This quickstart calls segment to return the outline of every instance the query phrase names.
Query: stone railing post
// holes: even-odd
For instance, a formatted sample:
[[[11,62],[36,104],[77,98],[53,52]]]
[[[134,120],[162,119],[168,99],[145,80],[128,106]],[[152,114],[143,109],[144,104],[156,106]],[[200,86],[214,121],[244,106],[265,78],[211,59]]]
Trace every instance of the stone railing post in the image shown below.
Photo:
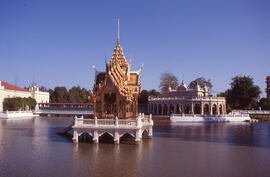
[[[139,129],[141,126],[141,113],[140,113],[136,121],[136,125]]]
[[[115,120],[115,126],[118,127],[118,117],[116,117]]]
[[[95,126],[98,126],[97,116],[96,118],[95,116],[94,121]]]
[[[75,116],[74,119],[74,126],[78,125],[77,124],[77,116]]]

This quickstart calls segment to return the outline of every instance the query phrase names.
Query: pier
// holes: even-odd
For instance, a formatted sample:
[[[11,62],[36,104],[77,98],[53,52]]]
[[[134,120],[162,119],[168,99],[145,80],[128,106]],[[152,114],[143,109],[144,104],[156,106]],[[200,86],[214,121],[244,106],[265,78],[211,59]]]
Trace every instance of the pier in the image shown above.
[[[240,122],[249,121],[251,120],[249,116],[249,114],[232,114],[214,115],[210,115],[204,114],[206,115],[194,114],[171,114],[170,116],[170,120],[173,122]]]
[[[249,114],[249,116],[253,119],[257,119],[261,121],[270,121],[270,110],[233,110],[232,113],[235,114]]]
[[[152,115],[147,116],[143,114],[139,114],[137,118],[135,119],[118,119],[116,116],[115,119],[97,119],[97,116],[93,119],[89,119],[79,118],[75,117],[74,121],[74,125],[72,126],[73,132],[73,141],[74,143],[78,143],[78,138],[81,134],[86,133],[87,133],[91,136],[92,136],[94,144],[99,142],[99,137],[103,135],[105,133],[107,133],[113,137],[114,139],[115,144],[119,144],[120,143],[120,139],[123,135],[128,134],[135,138],[135,142],[137,142],[141,141],[142,136],[145,131],[147,132],[148,136],[148,137],[152,137],[153,133],[152,128],[153,124]]]
[[[80,115],[86,116],[93,115],[93,105],[90,103],[38,103],[37,106],[36,110],[34,112],[35,114],[42,115],[55,115],[76,116]]]

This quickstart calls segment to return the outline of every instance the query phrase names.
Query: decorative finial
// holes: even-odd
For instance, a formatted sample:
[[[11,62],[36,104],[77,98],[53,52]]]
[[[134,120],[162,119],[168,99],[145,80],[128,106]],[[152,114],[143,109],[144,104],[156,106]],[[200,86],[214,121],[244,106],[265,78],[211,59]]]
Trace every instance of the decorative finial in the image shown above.
[[[117,44],[119,45],[120,44],[119,37],[119,28],[120,18],[118,16],[118,26],[117,39]]]
[[[98,72],[95,65],[93,65],[92,67],[94,70],[96,74]]]
[[[142,70],[144,66],[144,64],[142,64],[140,68],[140,70]]]

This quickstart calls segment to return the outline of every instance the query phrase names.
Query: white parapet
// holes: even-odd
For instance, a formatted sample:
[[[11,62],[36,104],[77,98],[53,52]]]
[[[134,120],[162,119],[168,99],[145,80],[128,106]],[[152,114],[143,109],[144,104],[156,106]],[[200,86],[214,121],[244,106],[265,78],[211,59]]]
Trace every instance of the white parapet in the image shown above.
[[[239,122],[250,121],[251,119],[248,114],[234,115],[235,114],[229,115],[230,114],[218,115],[197,115],[185,114],[187,115],[179,114],[173,114],[170,116],[170,120],[173,122]]]

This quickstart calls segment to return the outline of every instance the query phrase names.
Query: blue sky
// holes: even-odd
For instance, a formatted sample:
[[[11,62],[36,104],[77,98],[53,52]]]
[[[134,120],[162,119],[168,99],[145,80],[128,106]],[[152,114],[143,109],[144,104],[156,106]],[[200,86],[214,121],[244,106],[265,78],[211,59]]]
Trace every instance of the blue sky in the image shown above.
[[[65,86],[69,88],[75,85],[79,85],[90,89],[92,85],[94,74],[92,67],[94,64],[101,71],[105,69],[104,63],[105,57],[109,60],[116,45],[117,29],[117,17],[120,16],[120,43],[128,60],[132,55],[132,69],[137,70],[143,63],[142,84],[142,89],[158,89],[160,73],[171,72],[177,76],[180,82],[183,79],[188,83],[198,77],[202,76],[213,81],[213,94],[228,89],[232,77],[239,75],[248,75],[254,78],[255,84],[259,85],[263,93],[265,88],[265,79],[270,72],[270,0],[196,0],[159,1],[155,0],[141,1],[113,1],[67,0],[1,0],[0,9],[0,79],[14,84],[16,79],[19,86],[25,86],[30,84],[35,80],[37,84],[50,88],[57,86]]]

